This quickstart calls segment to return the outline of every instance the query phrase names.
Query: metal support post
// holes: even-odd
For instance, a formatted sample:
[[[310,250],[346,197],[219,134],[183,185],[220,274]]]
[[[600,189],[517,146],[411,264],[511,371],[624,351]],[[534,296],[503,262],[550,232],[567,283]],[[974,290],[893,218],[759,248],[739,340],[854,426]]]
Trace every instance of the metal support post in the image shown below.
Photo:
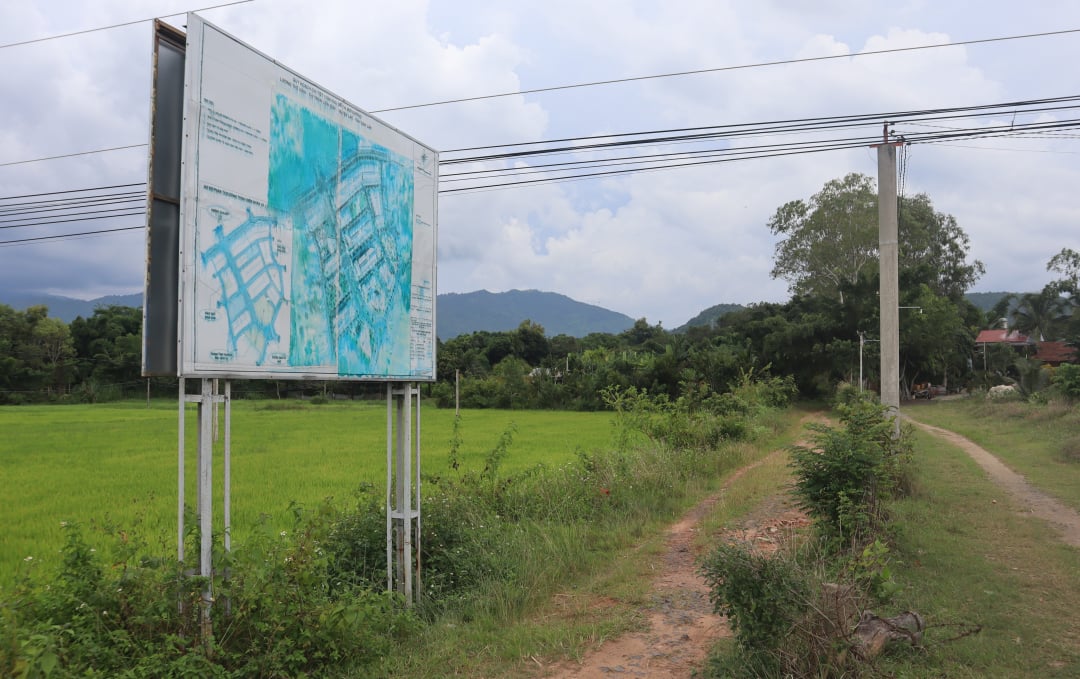
[[[223,499],[224,529],[223,536],[225,552],[231,551],[231,380],[226,380],[224,387],[224,429],[223,458],[224,462],[223,475],[224,486],[223,491]]]
[[[213,458],[218,404],[224,403],[224,455],[223,494],[224,516],[224,548],[231,551],[231,382],[226,380],[223,395],[217,392],[216,380],[201,379],[200,394],[186,395],[184,378],[179,379],[178,431],[178,515],[177,546],[178,559],[182,564],[185,559],[185,508],[186,504],[185,459],[186,446],[185,435],[186,403],[191,402],[198,403],[197,437],[196,506],[200,537],[199,546],[199,565],[197,570],[190,570],[206,579],[201,601],[200,633],[204,643],[211,644],[213,631],[210,613],[213,602],[213,578],[215,573],[212,561],[213,543]]]
[[[185,414],[186,406],[185,379],[180,376],[179,381],[178,410],[178,520],[177,543],[177,556],[178,562],[183,563],[185,556],[184,550],[185,510]]]
[[[412,383],[397,387],[387,385],[387,558],[388,589],[399,591],[410,604],[416,602],[420,588],[420,426],[419,389]]]
[[[201,379],[201,397],[199,401],[198,472],[198,502],[197,507],[200,530],[200,558],[199,575],[206,578],[202,596],[200,626],[202,639],[208,643],[212,636],[212,626],[210,611],[213,599],[212,592],[212,541],[213,535],[212,506],[213,418],[213,384],[211,379]]]

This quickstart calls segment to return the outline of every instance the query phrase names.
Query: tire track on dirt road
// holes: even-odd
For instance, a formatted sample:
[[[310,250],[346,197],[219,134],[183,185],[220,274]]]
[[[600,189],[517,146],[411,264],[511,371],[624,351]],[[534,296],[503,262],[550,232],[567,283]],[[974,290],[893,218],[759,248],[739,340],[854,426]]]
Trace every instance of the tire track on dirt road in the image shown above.
[[[967,453],[990,477],[993,482],[1008,492],[1024,514],[1033,515],[1053,525],[1061,534],[1062,539],[1065,543],[1075,547],[1080,547],[1080,513],[1045,493],[1030,483],[1022,476],[1007,466],[991,453],[966,437],[946,429],[923,423],[904,415],[904,419],[923,430],[947,441]]]

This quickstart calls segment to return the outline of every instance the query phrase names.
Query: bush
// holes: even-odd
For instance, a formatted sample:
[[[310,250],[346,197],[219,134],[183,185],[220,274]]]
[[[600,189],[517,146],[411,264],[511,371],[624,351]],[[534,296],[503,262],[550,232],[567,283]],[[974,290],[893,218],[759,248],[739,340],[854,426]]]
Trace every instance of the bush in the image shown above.
[[[347,662],[361,667],[386,654],[393,640],[415,629],[416,620],[394,596],[357,587],[331,587],[328,576],[331,559],[322,546],[336,510],[329,504],[310,514],[297,509],[296,531],[282,535],[267,528],[228,555],[215,555],[230,577],[213,577],[212,638],[201,637],[202,594],[207,578],[184,575],[184,566],[173,560],[145,556],[140,541],[128,531],[118,531],[113,563],[103,567],[96,551],[87,544],[77,526],[68,524],[62,565],[54,578],[43,583],[26,577],[3,600],[4,617],[0,620],[0,676],[231,677],[298,676]]]
[[[911,455],[910,435],[894,436],[894,419],[885,419],[885,408],[866,397],[847,405],[837,405],[843,427],[839,428],[815,424],[807,425],[814,434],[812,447],[796,446],[792,448],[792,462],[796,475],[795,490],[801,506],[816,521],[816,525],[825,536],[843,543],[852,540],[859,544],[872,540],[886,523],[880,499],[905,492],[909,484],[908,471]]]
[[[1055,369],[1051,381],[1054,388],[1062,397],[1071,402],[1080,401],[1080,365],[1074,364],[1062,364]]]
[[[777,648],[807,607],[808,584],[787,559],[756,554],[745,546],[733,544],[720,544],[704,561],[701,572],[710,589],[710,596],[715,612],[727,616],[740,646],[745,650],[772,650]]]
[[[751,546],[725,544],[717,547],[705,560],[702,573],[710,588],[715,611],[728,616],[738,644],[734,652],[717,654],[710,658],[708,676],[757,678],[788,677],[808,678],[858,676],[859,668],[852,665],[853,655],[849,651],[858,644],[852,633],[854,623],[867,600],[866,587],[870,582],[842,573],[840,582],[824,582],[823,555],[810,546],[797,555],[783,551],[770,555],[756,554]],[[877,565],[881,553],[876,552],[870,557],[871,567]],[[870,571],[855,569],[857,575]]]

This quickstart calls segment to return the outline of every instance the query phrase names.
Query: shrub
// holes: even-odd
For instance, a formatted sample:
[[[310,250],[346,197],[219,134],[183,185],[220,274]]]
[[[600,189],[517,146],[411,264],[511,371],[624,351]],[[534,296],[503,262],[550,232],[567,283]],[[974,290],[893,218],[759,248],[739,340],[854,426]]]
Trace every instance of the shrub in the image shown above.
[[[1075,463],[1080,462],[1080,436],[1073,435],[1066,439],[1061,445],[1060,452],[1060,456],[1063,461],[1070,463]]]
[[[76,525],[66,525],[67,541],[58,573],[45,583],[26,578],[3,600],[0,636],[0,676],[233,677],[264,676],[299,676],[347,662],[360,667],[387,653],[392,640],[415,629],[416,620],[394,596],[357,587],[329,587],[329,557],[322,545],[336,510],[328,504],[313,512],[298,511],[295,531],[283,535],[266,528],[228,555],[215,555],[223,569],[213,578],[212,638],[202,638],[200,628],[202,592],[208,579],[184,575],[184,566],[173,560],[145,556],[140,540],[126,531],[118,531],[113,563],[105,568]]]
[[[710,596],[715,612],[727,616],[740,646],[746,651],[775,650],[807,607],[808,584],[788,560],[755,553],[745,546],[734,544],[719,544],[704,562],[700,571],[710,588]]]
[[[1071,402],[1080,401],[1080,365],[1074,364],[1062,364],[1055,369],[1051,381],[1053,386],[1061,396]]]
[[[837,405],[843,427],[838,428],[816,424],[807,425],[814,434],[812,447],[796,446],[792,448],[792,465],[796,472],[795,491],[802,507],[817,521],[816,525],[823,534],[842,543],[853,539],[858,544],[871,539],[885,524],[880,499],[905,491],[908,485],[908,467],[911,455],[910,436],[894,436],[894,420],[884,418],[885,408],[866,397],[855,401],[850,405]]]

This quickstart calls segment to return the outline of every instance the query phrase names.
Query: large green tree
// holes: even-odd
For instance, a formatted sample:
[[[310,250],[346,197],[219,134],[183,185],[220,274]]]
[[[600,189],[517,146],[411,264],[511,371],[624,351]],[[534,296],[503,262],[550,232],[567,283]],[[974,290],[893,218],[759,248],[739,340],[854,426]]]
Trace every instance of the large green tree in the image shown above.
[[[769,229],[779,239],[775,247],[773,277],[786,280],[795,294],[831,296],[844,303],[847,290],[876,275],[878,268],[878,198],[875,180],[865,175],[852,173],[840,179],[831,180],[808,200],[794,200],[780,207],[768,222]],[[969,240],[953,216],[936,211],[926,194],[899,200],[899,260],[901,271],[920,284],[926,284],[937,294],[956,300],[983,274],[985,268],[978,260],[968,262]]]
[[[877,199],[873,181],[865,175],[853,173],[842,178],[828,181],[822,190],[807,200],[795,200],[782,205],[769,221],[768,226],[773,235],[781,237],[775,247],[773,277],[786,280],[792,292],[798,294],[837,296],[843,301],[842,286],[856,283],[863,272],[873,264],[877,255],[878,239],[875,226],[877,218]]]
[[[68,327],[62,320],[49,317],[46,306],[32,306],[21,312],[0,304],[0,402],[15,401],[37,398],[43,395],[65,393],[72,380],[75,353]]]

